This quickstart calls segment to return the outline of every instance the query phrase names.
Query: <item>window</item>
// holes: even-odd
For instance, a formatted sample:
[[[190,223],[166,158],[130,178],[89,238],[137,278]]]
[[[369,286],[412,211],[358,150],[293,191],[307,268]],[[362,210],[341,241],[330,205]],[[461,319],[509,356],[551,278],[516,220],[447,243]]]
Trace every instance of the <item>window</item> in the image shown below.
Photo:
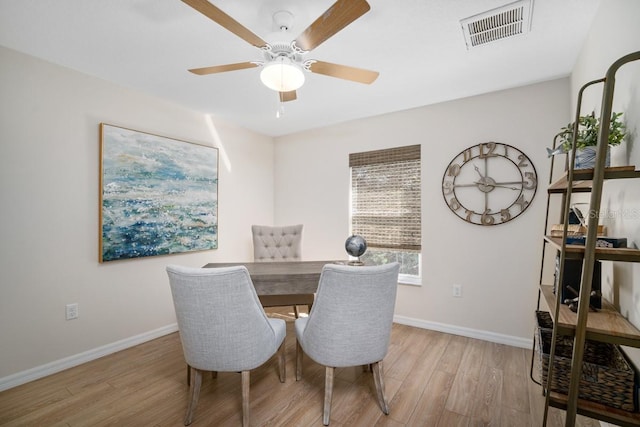
[[[401,264],[400,281],[404,283],[421,284],[421,168],[420,145],[402,147],[350,154],[349,161],[351,172],[351,232],[365,237],[369,250],[360,258],[364,261],[374,264],[380,264],[397,261]]]

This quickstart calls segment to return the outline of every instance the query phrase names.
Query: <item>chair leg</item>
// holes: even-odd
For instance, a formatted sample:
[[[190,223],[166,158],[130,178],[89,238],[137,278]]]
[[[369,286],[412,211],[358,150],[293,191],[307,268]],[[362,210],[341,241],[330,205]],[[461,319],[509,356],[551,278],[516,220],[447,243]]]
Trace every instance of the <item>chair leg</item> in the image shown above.
[[[188,364],[187,366],[187,385],[190,386],[191,382],[191,368]],[[216,379],[217,377],[217,371],[211,371],[211,375],[212,379]]]
[[[185,417],[184,424],[186,426],[191,425],[199,397],[202,379],[202,371],[197,369],[193,369],[194,373],[193,383],[190,387],[190,397],[186,415]],[[190,370],[192,369],[190,366]]]
[[[378,401],[382,411],[385,415],[389,414],[388,406],[385,398],[384,391],[383,370],[382,361],[372,364],[374,381],[376,389]]]
[[[324,398],[323,421],[323,425],[328,426],[330,421],[331,406],[332,394],[333,390],[334,368],[332,367],[325,367],[325,394]]]
[[[297,305],[294,305],[293,307],[294,311],[294,315],[296,319],[299,318],[299,313]]]
[[[283,383],[286,381],[286,369],[285,350],[285,346],[284,341],[283,341],[278,350],[278,356],[279,376],[280,382]]]
[[[249,416],[250,402],[249,398],[250,382],[250,371],[242,371],[241,375],[242,377],[242,410],[243,412],[242,417],[242,421],[243,427],[249,427]]]
[[[302,370],[303,352],[300,344],[298,340],[296,338],[296,381],[300,381],[302,374]]]

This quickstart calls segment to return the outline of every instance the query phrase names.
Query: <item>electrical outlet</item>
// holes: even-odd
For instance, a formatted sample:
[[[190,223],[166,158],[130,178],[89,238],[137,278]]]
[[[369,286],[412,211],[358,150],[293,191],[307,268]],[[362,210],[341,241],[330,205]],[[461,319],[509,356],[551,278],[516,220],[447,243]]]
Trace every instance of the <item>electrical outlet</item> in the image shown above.
[[[453,290],[452,292],[454,297],[462,297],[462,285],[458,284],[454,284],[453,286]]]
[[[65,308],[66,308],[66,320],[71,320],[76,319],[79,317],[78,310],[78,303],[74,303],[70,304],[67,304]]]

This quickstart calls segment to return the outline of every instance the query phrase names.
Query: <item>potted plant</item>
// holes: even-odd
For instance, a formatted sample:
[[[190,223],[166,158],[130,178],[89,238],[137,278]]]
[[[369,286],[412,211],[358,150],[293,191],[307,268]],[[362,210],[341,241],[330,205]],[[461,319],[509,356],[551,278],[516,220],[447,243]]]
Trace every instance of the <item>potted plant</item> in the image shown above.
[[[576,155],[574,168],[578,169],[593,168],[595,164],[596,149],[600,127],[600,120],[593,111],[591,114],[579,117],[578,133],[576,139]],[[624,125],[621,120],[622,113],[613,112],[611,118],[608,141],[606,167],[610,166],[610,156],[609,147],[620,145],[626,135],[626,130]],[[571,123],[561,129],[560,137],[560,141],[565,152],[569,152],[572,148],[574,123]]]

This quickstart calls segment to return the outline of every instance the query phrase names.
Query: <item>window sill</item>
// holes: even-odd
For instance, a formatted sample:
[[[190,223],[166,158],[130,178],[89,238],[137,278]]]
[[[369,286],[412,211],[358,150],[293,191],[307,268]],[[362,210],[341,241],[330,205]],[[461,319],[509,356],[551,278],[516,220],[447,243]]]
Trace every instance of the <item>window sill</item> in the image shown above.
[[[398,278],[398,283],[402,285],[417,286],[422,286],[422,279],[421,277],[411,276],[402,276]]]

